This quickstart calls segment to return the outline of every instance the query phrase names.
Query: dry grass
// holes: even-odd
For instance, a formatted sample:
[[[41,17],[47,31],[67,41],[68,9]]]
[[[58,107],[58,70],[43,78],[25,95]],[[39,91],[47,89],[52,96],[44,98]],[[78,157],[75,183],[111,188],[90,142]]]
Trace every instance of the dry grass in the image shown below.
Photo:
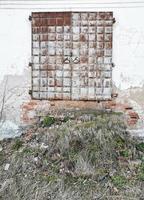
[[[144,198],[143,183],[144,170],[142,146],[142,143],[139,150],[138,146],[128,134],[124,122],[123,115],[112,113],[95,114],[97,113],[79,113],[74,120],[68,120],[57,127],[49,128],[39,128],[33,135],[32,139],[28,142],[26,142],[23,136],[19,140],[20,145],[19,148],[13,148],[17,143],[18,140],[13,140],[8,144],[3,153],[6,158],[6,161],[2,161],[2,165],[0,167],[0,199],[15,200],[68,200],[94,200],[98,199],[109,200],[128,200],[139,200]],[[4,171],[4,167],[6,162],[10,163],[10,167],[8,171]]]

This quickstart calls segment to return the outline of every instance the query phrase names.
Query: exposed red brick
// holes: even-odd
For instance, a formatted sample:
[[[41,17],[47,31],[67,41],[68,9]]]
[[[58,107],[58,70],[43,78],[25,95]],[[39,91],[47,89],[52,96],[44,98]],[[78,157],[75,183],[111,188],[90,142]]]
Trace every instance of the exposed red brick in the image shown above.
[[[138,120],[136,119],[129,119],[128,121],[127,119],[127,124],[130,126],[135,126],[136,125]]]
[[[128,111],[128,116],[129,114],[130,118],[135,119],[139,119],[139,115],[135,112],[134,111],[130,111],[129,113]]]
[[[134,108],[130,106],[126,106],[125,109],[126,110],[132,110]]]
[[[38,105],[38,101],[30,101],[28,104],[28,105],[33,106],[34,106]]]
[[[124,108],[128,106],[128,104],[118,103],[117,104],[115,100],[110,101],[106,101],[98,103],[99,102],[91,101],[70,101],[70,96],[67,96],[67,101],[63,101],[59,100],[63,97],[60,95],[55,95],[55,97],[56,101],[43,101],[43,102],[36,100],[32,100],[29,102],[23,104],[22,107],[22,115],[21,119],[24,123],[29,124],[34,123],[36,119],[34,115],[34,117],[30,114],[29,116],[29,112],[35,111],[38,107],[41,108],[41,105],[46,106],[48,109],[47,111],[49,111],[49,107],[48,104],[55,109],[61,109],[65,108],[66,109],[75,108],[84,109],[88,108],[91,109],[95,108],[96,109],[101,107],[107,109],[109,109],[115,111],[120,111],[124,113],[126,118],[127,118],[127,122],[128,126],[134,126],[137,124],[139,117],[138,113],[132,110],[129,111]],[[53,84],[59,84],[57,85],[61,84],[57,82],[58,83],[50,83]]]

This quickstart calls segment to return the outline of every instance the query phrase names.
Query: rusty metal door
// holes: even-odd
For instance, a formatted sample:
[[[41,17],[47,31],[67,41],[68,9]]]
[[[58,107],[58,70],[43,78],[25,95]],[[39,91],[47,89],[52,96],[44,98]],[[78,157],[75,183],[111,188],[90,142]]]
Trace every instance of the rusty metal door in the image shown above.
[[[82,100],[106,100],[111,99],[112,91],[112,36],[113,16],[113,12],[44,12],[40,13],[32,13],[32,99],[43,99]]]

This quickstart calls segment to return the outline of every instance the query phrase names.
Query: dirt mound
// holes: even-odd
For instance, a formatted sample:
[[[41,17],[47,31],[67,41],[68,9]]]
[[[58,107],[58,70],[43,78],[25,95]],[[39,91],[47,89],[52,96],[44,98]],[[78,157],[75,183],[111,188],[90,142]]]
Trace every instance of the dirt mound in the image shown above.
[[[87,112],[81,112],[80,111],[67,115],[63,115],[58,117],[50,116],[45,117],[40,123],[30,128],[19,138],[3,140],[0,144],[0,199],[5,200],[72,200],[76,200],[117,199],[123,200],[128,199],[144,199],[144,143],[132,139],[126,129],[124,117],[121,113],[109,113]]]

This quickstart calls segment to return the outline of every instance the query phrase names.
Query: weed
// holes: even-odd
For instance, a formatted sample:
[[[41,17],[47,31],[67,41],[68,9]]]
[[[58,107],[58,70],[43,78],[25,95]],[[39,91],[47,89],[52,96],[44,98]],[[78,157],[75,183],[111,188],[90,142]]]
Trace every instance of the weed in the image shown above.
[[[57,174],[58,173],[59,173],[60,168],[58,163],[52,163],[51,166],[51,170],[52,172]]]
[[[130,154],[128,150],[122,150],[124,151],[120,151],[120,156],[125,157],[129,157]]]
[[[65,116],[63,120],[63,122],[66,122],[70,120],[71,119],[67,116]]]
[[[141,181],[144,181],[144,173],[139,173],[138,175],[138,179]]]
[[[24,154],[32,154],[33,152],[33,150],[32,149],[27,147],[28,148],[24,148],[23,151]]]
[[[140,181],[144,181],[144,163],[142,163],[139,168],[138,171],[138,172],[137,176]]]
[[[114,185],[120,188],[124,187],[127,183],[127,181],[125,177],[120,175],[116,175],[111,178]]]
[[[136,144],[136,149],[139,151],[144,152],[144,143],[142,142],[138,144]]]
[[[46,116],[43,121],[44,126],[48,127],[55,123],[55,121],[56,121],[54,117],[48,116]]]
[[[115,139],[115,147],[118,149],[123,149],[125,146],[125,140],[119,135],[117,135]]]
[[[12,149],[17,151],[18,150],[22,147],[23,143],[23,141],[22,141],[18,139],[17,139],[14,144],[13,143]]]

